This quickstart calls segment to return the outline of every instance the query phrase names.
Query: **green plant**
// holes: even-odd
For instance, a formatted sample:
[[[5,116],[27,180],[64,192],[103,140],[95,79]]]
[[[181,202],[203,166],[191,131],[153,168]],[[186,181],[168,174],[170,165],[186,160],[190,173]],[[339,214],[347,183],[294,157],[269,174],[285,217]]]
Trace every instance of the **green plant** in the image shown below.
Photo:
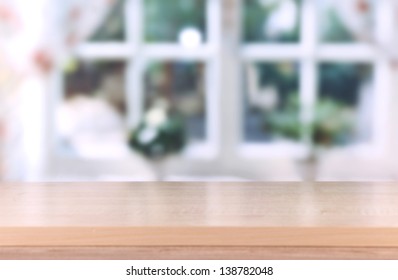
[[[354,115],[351,108],[329,98],[322,98],[315,104],[312,121],[305,126],[311,133],[312,140],[315,146],[330,146],[336,144],[344,144],[350,141],[354,127]],[[264,113],[264,124],[267,130],[271,130],[276,136],[298,140],[302,137],[303,124],[300,120],[300,109],[298,95],[296,94],[290,96],[283,110]]]
[[[170,113],[167,109],[159,107],[154,107],[147,112],[142,120],[136,128],[131,133],[129,139],[129,146],[148,158],[153,159],[162,158],[168,155],[179,152],[185,145],[186,141],[185,132],[185,128],[183,120],[179,115]]]

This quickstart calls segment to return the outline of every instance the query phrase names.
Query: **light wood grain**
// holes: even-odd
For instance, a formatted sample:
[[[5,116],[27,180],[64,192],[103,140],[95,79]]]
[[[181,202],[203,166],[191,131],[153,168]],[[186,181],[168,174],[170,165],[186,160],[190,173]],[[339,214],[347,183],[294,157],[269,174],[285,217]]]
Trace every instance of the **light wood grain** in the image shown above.
[[[363,247],[386,248],[398,247],[398,184],[392,183],[246,183],[119,183],[3,184],[0,189],[0,247],[35,246],[101,246],[105,247],[124,246],[134,247],[141,246],[209,246],[328,247]]]
[[[0,228],[0,246],[291,246],[344,247],[398,247],[398,228],[308,228],[290,227],[272,228],[232,227],[110,227],[35,227],[30,228],[20,227]]]
[[[0,260],[19,260],[23,259],[34,260],[51,260],[55,259],[60,260],[312,260],[316,259],[325,260],[370,260],[394,260],[398,259],[398,248],[327,248],[305,247],[238,247],[234,246],[228,247],[159,247],[154,247],[6,247],[0,248]]]

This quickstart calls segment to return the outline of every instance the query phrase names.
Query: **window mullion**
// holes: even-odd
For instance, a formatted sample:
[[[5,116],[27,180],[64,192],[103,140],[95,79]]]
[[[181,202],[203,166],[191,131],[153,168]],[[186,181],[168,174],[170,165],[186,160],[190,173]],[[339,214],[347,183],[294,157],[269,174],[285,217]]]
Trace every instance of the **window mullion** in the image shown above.
[[[239,65],[241,61],[239,57],[240,51],[240,32],[242,0],[231,0],[229,1],[221,1],[223,13],[222,18],[222,41],[220,45],[222,49],[220,57],[221,59],[221,74],[220,80],[222,87],[220,95],[221,101],[218,106],[220,118],[220,143],[223,143],[220,148],[220,152],[221,158],[224,158],[226,164],[233,164],[232,158],[235,156],[242,137],[242,111],[240,99],[241,97],[240,93],[241,85],[240,69]]]
[[[220,85],[221,81],[220,68],[220,52],[221,34],[222,0],[207,0],[207,9],[206,13],[208,38],[207,39],[207,46],[211,51],[211,53],[207,59],[206,74],[205,82],[206,86],[206,130],[207,142],[211,150],[214,151],[214,148],[219,148],[220,135],[221,127],[219,110],[222,86]]]
[[[143,74],[145,66],[145,59],[142,54],[143,47],[143,38],[144,30],[143,23],[144,5],[143,0],[128,0],[126,11],[127,27],[127,38],[131,45],[135,51],[131,53],[129,60],[127,74],[127,83],[126,87],[128,107],[128,125],[131,127],[135,126],[139,121],[143,113],[143,99],[144,95],[143,84]]]
[[[305,0],[302,7],[301,44],[303,55],[301,63],[300,88],[301,120],[303,124],[303,128],[302,135],[304,143],[311,147],[313,146],[312,136],[312,129],[310,125],[314,117],[314,111],[317,95],[318,74],[316,53],[317,49],[318,34],[317,25],[317,6],[315,0]]]
[[[395,144],[393,143],[388,143],[388,140],[398,139],[398,135],[386,135],[389,133],[394,133],[396,120],[392,118],[389,119],[390,113],[395,111],[395,105],[391,98],[395,98],[391,94],[392,90],[391,63],[391,59],[390,55],[394,55],[395,50],[391,47],[394,43],[394,1],[390,0],[379,0],[376,6],[375,13],[376,24],[375,37],[375,46],[377,54],[375,65],[375,92],[378,94],[375,96],[373,126],[374,140],[376,147],[380,150]],[[388,104],[392,104],[390,108]]]
[[[220,26],[221,20],[221,4],[222,0],[207,0],[207,9],[206,13],[207,23],[206,21],[207,29],[207,35],[208,33],[207,40],[208,44],[213,47],[216,48],[220,45],[221,39],[221,24]]]

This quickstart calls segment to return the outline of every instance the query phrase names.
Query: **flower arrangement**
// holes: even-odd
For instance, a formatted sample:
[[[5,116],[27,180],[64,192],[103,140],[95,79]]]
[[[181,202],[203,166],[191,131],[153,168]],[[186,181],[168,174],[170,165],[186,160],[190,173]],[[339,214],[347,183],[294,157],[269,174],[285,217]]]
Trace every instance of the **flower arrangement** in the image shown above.
[[[161,106],[157,105],[149,109],[142,120],[135,129],[131,132],[129,140],[129,146],[148,158],[152,160],[162,159],[169,155],[176,153],[182,150],[186,142],[184,120],[177,114],[170,112],[166,106]]]

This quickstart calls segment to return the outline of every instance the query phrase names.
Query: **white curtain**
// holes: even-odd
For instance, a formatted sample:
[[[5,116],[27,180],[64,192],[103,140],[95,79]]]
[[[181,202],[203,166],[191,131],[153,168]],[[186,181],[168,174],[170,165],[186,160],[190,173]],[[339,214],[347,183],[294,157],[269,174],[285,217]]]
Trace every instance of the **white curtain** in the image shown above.
[[[44,133],[44,101],[46,97],[46,83],[53,67],[59,64],[72,53],[76,45],[85,39],[96,30],[112,7],[114,0],[36,0],[32,1],[22,0],[0,0],[0,142],[1,148],[0,155],[0,179],[24,179],[33,177],[40,172],[40,168],[43,164],[42,157],[45,152],[43,147]],[[29,119],[29,126],[25,121]]]

